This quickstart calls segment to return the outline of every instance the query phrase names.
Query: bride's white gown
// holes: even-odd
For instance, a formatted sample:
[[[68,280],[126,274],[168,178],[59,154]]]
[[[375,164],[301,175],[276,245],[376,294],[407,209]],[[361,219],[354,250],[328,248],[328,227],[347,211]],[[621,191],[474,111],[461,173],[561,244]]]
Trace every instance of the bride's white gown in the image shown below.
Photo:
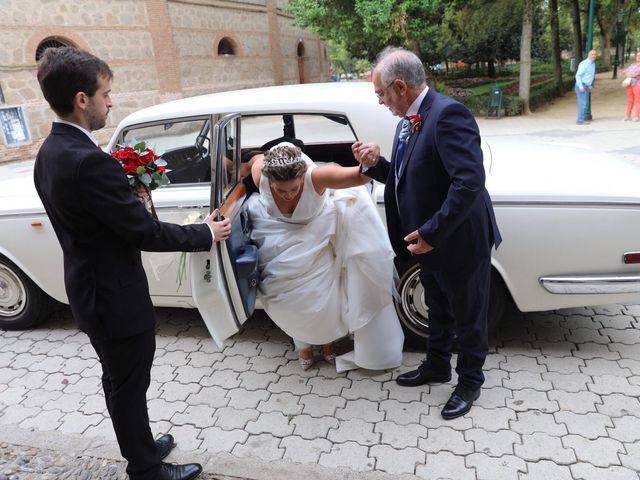
[[[339,372],[355,368],[382,369],[394,368],[401,364],[404,337],[392,300],[393,278],[393,254],[385,228],[365,187],[358,187],[340,190],[329,190],[319,196],[312,185],[311,172],[317,166],[312,163],[306,173],[300,201],[290,217],[284,216],[275,204],[267,178],[263,176],[259,186],[260,194],[250,196],[247,205],[252,230],[251,239],[258,247],[259,269],[261,276],[260,293],[263,306],[270,317],[283,331],[293,338],[314,345],[326,344],[350,333],[354,334],[354,350],[336,358],[336,367]]]

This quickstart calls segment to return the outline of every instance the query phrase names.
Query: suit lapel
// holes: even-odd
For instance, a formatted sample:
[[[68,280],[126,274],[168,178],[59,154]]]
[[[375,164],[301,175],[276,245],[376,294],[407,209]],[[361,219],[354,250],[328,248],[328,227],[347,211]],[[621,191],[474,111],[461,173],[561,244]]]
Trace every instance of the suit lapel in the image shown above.
[[[427,94],[420,105],[419,112],[421,116],[421,123],[420,130],[414,133],[410,136],[406,149],[405,147],[404,157],[400,172],[398,174],[398,183],[403,176],[409,162],[411,158],[412,152],[419,136],[422,134],[425,128],[427,116],[436,94],[432,88],[429,88]],[[397,142],[397,133],[394,145],[394,149]]]

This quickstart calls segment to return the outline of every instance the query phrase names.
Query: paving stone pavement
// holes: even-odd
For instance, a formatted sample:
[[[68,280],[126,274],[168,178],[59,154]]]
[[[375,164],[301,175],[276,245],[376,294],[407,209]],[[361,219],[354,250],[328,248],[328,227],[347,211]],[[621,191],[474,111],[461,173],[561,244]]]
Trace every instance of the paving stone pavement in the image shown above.
[[[216,347],[195,310],[158,308],[157,350],[148,397],[153,432],[172,432],[179,444],[168,460],[175,462],[199,461],[206,469],[205,479],[285,479],[303,477],[310,479],[388,479],[561,480],[640,479],[640,303],[522,314],[511,308],[492,343],[486,366],[487,380],[481,396],[469,415],[447,422],[439,414],[457,379],[443,385],[403,388],[394,383],[397,375],[419,364],[424,353],[405,351],[403,366],[392,371],[354,371],[340,374],[320,360],[309,372],[300,369],[290,340],[260,311],[246,323],[244,330],[226,342],[222,352]],[[67,307],[57,306],[50,322],[30,331],[0,331],[0,480],[105,479],[126,479],[102,396],[98,363],[85,335],[75,328]]]

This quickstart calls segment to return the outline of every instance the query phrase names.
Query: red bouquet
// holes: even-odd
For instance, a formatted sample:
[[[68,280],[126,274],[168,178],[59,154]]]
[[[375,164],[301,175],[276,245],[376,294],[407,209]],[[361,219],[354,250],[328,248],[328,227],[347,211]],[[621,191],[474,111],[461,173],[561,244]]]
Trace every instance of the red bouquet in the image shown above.
[[[120,163],[135,194],[150,211],[155,218],[157,218],[151,197],[151,191],[161,186],[169,184],[170,182],[166,174],[171,170],[166,170],[167,162],[154,153],[152,149],[147,147],[145,141],[137,143],[135,146],[124,146],[118,145],[111,155]]]

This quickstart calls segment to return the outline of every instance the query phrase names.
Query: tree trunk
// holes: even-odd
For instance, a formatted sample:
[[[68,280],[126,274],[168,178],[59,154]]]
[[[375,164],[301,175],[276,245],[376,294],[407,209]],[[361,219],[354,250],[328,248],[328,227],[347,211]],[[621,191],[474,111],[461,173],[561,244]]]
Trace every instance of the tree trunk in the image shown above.
[[[523,102],[523,114],[527,115],[530,114],[530,94],[531,72],[531,54],[532,34],[534,7],[534,0],[523,0],[523,13],[522,30],[520,52],[520,66],[519,89],[519,95]]]
[[[491,58],[487,60],[487,64],[488,74],[489,78],[496,78],[496,74],[495,61],[493,58]]]
[[[562,72],[561,55],[559,31],[558,10],[558,0],[549,0],[550,20],[552,51],[553,66],[554,80],[554,84],[558,94],[562,94]]]
[[[598,14],[596,18],[601,34],[600,36],[601,42],[601,50],[600,55],[603,65],[608,69],[612,67],[611,52],[611,34],[614,27],[615,29],[615,20],[607,22],[602,16],[601,10],[598,10]]]
[[[581,21],[579,4],[579,0],[571,0],[571,11],[573,31],[573,54],[575,61],[576,69],[578,64],[584,57],[582,33],[581,30]]]

